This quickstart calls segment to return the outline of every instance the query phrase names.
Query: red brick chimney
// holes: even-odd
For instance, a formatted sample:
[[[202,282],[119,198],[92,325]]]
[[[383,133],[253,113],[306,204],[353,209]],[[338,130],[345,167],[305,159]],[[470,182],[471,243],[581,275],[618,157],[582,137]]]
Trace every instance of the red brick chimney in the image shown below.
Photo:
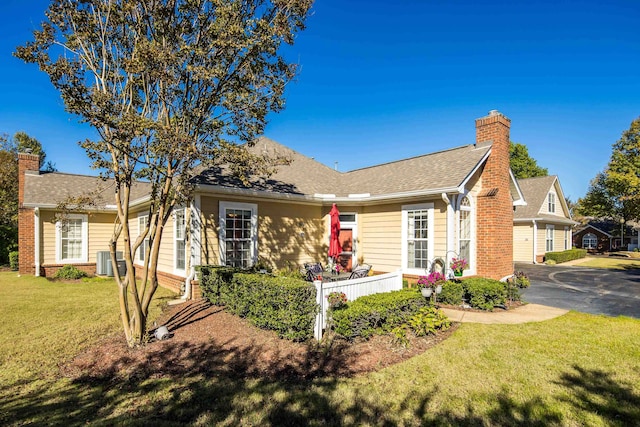
[[[513,204],[510,192],[510,164],[509,159],[510,137],[510,119],[493,109],[486,117],[476,119],[476,145],[491,144],[491,153],[485,164],[481,177],[482,189],[478,197],[477,208],[477,275],[498,279],[502,278],[513,273]]]
[[[40,166],[40,156],[29,153],[19,153],[18,156],[18,184],[19,188],[18,199],[18,240],[19,262],[19,274],[35,274],[35,239],[34,208],[27,208],[23,207],[25,191],[25,175],[29,173],[38,173]]]

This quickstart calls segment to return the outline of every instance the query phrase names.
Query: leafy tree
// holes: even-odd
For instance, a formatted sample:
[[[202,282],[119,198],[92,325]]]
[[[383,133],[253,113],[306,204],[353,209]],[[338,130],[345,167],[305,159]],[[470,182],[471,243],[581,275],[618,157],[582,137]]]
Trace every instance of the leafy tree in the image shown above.
[[[548,176],[548,170],[537,165],[537,161],[529,156],[527,147],[523,144],[511,142],[510,149],[510,165],[516,179],[522,179],[543,176]]]
[[[270,170],[268,162],[250,155],[236,143],[253,141],[265,129],[267,113],[283,109],[285,84],[295,75],[296,67],[279,54],[282,43],[293,44],[296,33],[302,29],[313,0],[54,0],[47,11],[47,20],[34,35],[34,40],[17,49],[16,55],[26,61],[38,64],[61,94],[68,112],[78,115],[98,131],[101,140],[80,142],[92,162],[104,178],[113,178],[117,218],[110,244],[113,268],[118,242],[123,242],[127,274],[124,278],[117,278],[122,320],[127,341],[132,347],[143,342],[149,305],[157,287],[157,265],[162,231],[174,207],[189,200],[189,180],[195,165],[226,161],[239,177],[258,170]],[[138,178],[148,181],[151,187],[148,224],[139,236],[132,236],[129,224],[131,187]],[[133,256],[146,239],[149,243],[140,282],[136,283]]]
[[[622,136],[612,147],[612,153],[610,161],[605,171],[599,173],[592,181],[585,197],[579,200],[579,211],[582,215],[628,221],[629,220],[639,220],[640,214],[640,117],[632,122],[629,129],[623,132]]]

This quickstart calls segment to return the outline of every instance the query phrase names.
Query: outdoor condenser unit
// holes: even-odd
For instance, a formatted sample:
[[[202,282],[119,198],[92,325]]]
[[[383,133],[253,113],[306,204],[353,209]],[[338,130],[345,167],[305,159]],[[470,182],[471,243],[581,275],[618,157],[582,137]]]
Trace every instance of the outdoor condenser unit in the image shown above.
[[[96,275],[104,275],[109,277],[113,277],[114,275],[109,251],[98,251],[96,257]],[[119,275],[124,275],[125,272],[123,270],[125,269],[124,262],[120,262],[122,259],[123,255],[122,251],[117,251],[116,254],[117,263],[118,265]]]

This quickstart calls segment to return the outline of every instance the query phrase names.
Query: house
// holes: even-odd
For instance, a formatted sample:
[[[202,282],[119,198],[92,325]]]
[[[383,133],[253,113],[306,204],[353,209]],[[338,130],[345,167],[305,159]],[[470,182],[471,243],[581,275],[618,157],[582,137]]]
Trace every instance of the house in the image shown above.
[[[575,230],[573,238],[573,245],[578,248],[586,249],[590,252],[607,252],[611,250],[613,245],[612,244],[613,236],[607,232],[591,224],[588,224]]]
[[[518,180],[519,185],[527,204],[515,207],[514,216],[513,239],[513,259],[517,262],[544,262],[545,252],[550,252],[567,250],[572,248],[572,228],[578,223],[572,219],[569,209],[557,176],[552,175]]]
[[[590,252],[604,252],[624,250],[633,250],[638,247],[638,224],[631,221],[626,222],[624,225],[617,221],[610,219],[603,219],[601,220],[590,220],[587,224],[583,225],[575,230],[573,242],[575,247],[587,249]]]
[[[377,273],[402,270],[404,275],[414,277],[424,274],[438,258],[447,263],[455,256],[467,259],[470,265],[464,275],[479,275],[500,279],[513,273],[514,208],[527,205],[522,192],[509,167],[510,119],[493,109],[487,116],[476,119],[476,143],[434,153],[347,172],[339,172],[266,138],[260,138],[251,150],[287,156],[293,162],[269,178],[248,177],[251,185],[245,186],[223,167],[205,170],[194,177],[195,191],[191,205],[176,209],[164,229],[158,270],[160,284],[176,289],[186,281],[195,265],[210,264],[249,266],[260,260],[279,268],[300,266],[308,261],[326,261],[330,235],[329,210],[334,203],[340,208],[342,258],[352,264],[368,263]],[[65,264],[73,264],[93,274],[100,265],[100,251],[106,251],[115,216],[114,207],[110,206],[109,183],[94,177],[38,172],[38,157],[30,154],[20,154],[19,231],[20,273],[49,276]],[[94,189],[95,204],[61,219],[56,216],[59,201],[88,188]],[[149,195],[144,182],[134,188],[131,229],[134,233],[144,224]],[[138,263],[144,259],[144,252],[135,255]]]

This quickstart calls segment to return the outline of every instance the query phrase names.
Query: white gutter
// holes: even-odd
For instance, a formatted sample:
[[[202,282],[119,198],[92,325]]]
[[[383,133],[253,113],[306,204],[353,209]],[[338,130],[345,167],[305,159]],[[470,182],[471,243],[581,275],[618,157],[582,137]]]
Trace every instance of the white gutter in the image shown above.
[[[536,219],[532,220],[533,226],[533,264],[537,264],[536,252],[537,250],[537,224]]]
[[[34,210],[34,251],[35,273],[36,277],[40,276],[40,214],[39,209],[37,206]]]

